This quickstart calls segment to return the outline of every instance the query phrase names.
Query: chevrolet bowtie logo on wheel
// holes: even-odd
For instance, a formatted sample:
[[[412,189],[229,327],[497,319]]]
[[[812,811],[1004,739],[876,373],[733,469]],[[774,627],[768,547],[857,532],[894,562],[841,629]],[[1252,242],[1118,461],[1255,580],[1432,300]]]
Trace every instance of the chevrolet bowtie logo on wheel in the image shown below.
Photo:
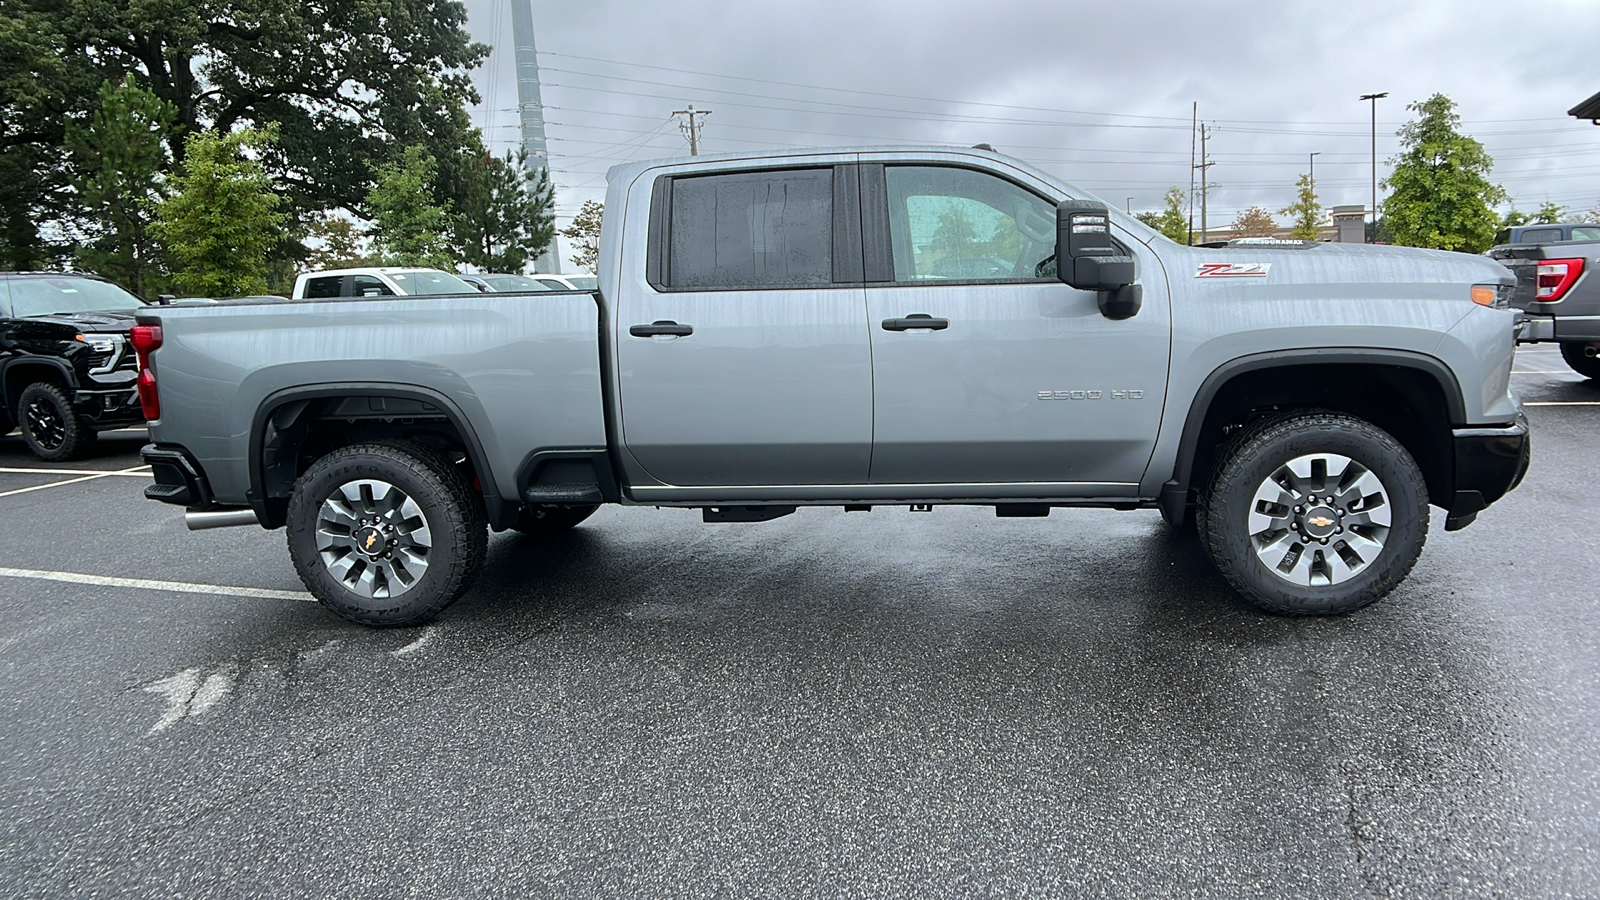
[[[1327,527],[1335,524],[1334,520],[1321,516],[1310,518],[1310,524],[1319,527]]]

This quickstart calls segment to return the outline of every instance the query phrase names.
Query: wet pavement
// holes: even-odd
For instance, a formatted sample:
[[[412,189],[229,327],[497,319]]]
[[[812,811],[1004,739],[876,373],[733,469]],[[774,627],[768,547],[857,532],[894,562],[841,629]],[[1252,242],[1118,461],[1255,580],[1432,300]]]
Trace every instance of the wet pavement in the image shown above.
[[[1600,895],[1600,624],[1593,612],[1595,436],[1600,430],[1600,387],[1567,372],[1553,348],[1522,351],[1514,384],[1530,406],[1536,459],[1525,484],[1463,532],[1444,534],[1439,514],[1413,576],[1381,604],[1346,619],[1286,620],[1259,615],[1229,592],[1190,536],[1171,534],[1154,512],[1056,511],[1047,519],[998,519],[982,508],[807,510],[766,524],[704,525],[695,511],[605,508],[565,539],[543,544],[498,534],[478,585],[430,628],[374,632],[345,624],[306,599],[277,533],[248,528],[186,533],[179,511],[143,500],[134,470],[142,434],[108,436],[97,458],[57,467],[30,461],[14,435],[0,444],[0,810],[0,893],[21,898],[79,895],[956,896],[1552,897]]]

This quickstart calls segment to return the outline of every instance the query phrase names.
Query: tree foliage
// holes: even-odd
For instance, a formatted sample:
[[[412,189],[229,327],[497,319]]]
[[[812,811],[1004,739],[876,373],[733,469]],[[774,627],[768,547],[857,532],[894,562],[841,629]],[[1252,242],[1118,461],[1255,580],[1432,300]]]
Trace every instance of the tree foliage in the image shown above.
[[[424,147],[416,145],[406,148],[400,160],[377,168],[375,185],[365,198],[373,223],[372,234],[380,265],[425,266],[451,269],[454,265],[447,238],[452,226],[452,217],[448,208],[435,203],[431,188],[437,175],[437,163]]]
[[[359,212],[373,184],[372,161],[396,158],[401,147],[421,143],[449,169],[467,148],[482,148],[470,125],[467,106],[478,99],[467,73],[487,55],[488,47],[471,42],[465,30],[466,10],[459,0],[328,0],[296,4],[281,0],[193,0],[189,2],[130,2],[126,0],[5,0],[0,6],[0,213],[0,262],[15,265],[50,257],[58,225],[82,216],[58,159],[67,124],[88,121],[102,83],[120,84],[127,77],[169,105],[174,115],[163,136],[173,165],[183,162],[190,133],[223,135],[242,129],[276,126],[277,139],[259,163],[278,179],[288,212],[302,221],[318,211],[341,208]]]
[[[154,271],[154,240],[149,228],[156,206],[167,196],[163,173],[169,160],[164,134],[177,113],[170,104],[126,80],[119,85],[103,84],[99,92],[99,105],[87,123],[68,125],[65,135],[75,187],[95,237],[79,250],[79,258],[87,268],[111,278],[138,294],[147,294]]]
[[[182,292],[199,296],[223,297],[266,292],[269,257],[280,238],[285,216],[279,209],[282,199],[272,191],[273,181],[258,159],[271,146],[271,133],[247,129],[222,136],[200,133],[190,135],[185,144],[185,160],[179,174],[173,178],[175,192],[158,206],[158,218],[151,226],[171,266],[174,281]]]
[[[1276,234],[1278,226],[1271,213],[1267,210],[1258,206],[1253,206],[1241,212],[1231,227],[1237,237],[1272,237]]]
[[[1279,214],[1288,216],[1291,221],[1291,237],[1297,240],[1314,241],[1318,239],[1323,209],[1318,198],[1310,174],[1299,176],[1296,184],[1297,193],[1295,202],[1279,211]]]
[[[1500,220],[1493,210],[1507,199],[1504,189],[1488,180],[1493,161],[1480,142],[1460,132],[1460,120],[1453,101],[1441,93],[1407,107],[1419,117],[1400,128],[1401,153],[1391,160],[1394,169],[1384,184],[1391,194],[1383,201],[1384,217],[1397,244],[1477,253],[1489,248]]]
[[[309,251],[306,263],[311,270],[333,269],[368,265],[371,261],[367,245],[365,229],[351,219],[335,214],[328,214],[310,223],[307,234]]]
[[[592,273],[597,271],[599,240],[603,215],[603,203],[591,200],[586,200],[568,228],[564,229],[561,233],[570,240],[575,251],[569,260],[576,265]]]
[[[1174,186],[1166,192],[1164,199],[1165,205],[1160,213],[1141,213],[1136,215],[1137,219],[1176,242],[1186,244],[1190,241],[1188,222],[1183,209],[1187,196],[1185,192]]]
[[[499,158],[485,152],[467,172],[466,188],[461,197],[454,229],[455,240],[464,261],[488,272],[521,273],[530,259],[535,259],[554,239],[554,196],[547,169],[530,166],[526,148]]]

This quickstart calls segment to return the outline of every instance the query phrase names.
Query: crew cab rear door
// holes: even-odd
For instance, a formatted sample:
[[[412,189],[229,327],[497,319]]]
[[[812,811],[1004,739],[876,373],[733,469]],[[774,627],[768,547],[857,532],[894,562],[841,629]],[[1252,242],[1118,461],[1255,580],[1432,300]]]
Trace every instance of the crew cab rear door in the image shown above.
[[[871,353],[862,283],[856,171],[849,163],[830,159],[772,169],[724,168],[656,179],[651,188],[648,256],[625,246],[614,321],[622,439],[628,454],[644,476],[667,485],[764,486],[806,484],[859,484],[867,481],[872,429]]]
[[[1116,496],[1134,494],[1151,456],[1162,413],[1170,349],[1170,308],[1163,269],[1145,246],[1132,244],[1145,299],[1139,314],[1116,322],[1100,314],[1095,292],[1076,290],[1055,278],[1056,200],[1025,173],[992,171],[958,165],[874,163],[864,154],[861,172],[868,310],[873,354],[875,433],[871,478],[874,483],[953,484],[951,495],[992,496],[991,484],[1041,483],[1040,496]]]

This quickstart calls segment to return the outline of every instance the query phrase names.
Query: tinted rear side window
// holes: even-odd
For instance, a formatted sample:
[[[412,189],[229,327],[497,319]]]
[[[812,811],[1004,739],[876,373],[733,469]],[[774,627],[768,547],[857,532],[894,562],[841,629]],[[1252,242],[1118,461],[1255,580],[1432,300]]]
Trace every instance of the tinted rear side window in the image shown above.
[[[1588,227],[1573,227],[1571,240],[1600,240],[1600,226],[1592,226]]]
[[[1541,243],[1561,240],[1561,229],[1538,229],[1524,231],[1520,238],[1519,243]]]
[[[832,282],[832,168],[703,176],[676,179],[672,184],[668,284],[673,287],[705,289],[818,285]]]
[[[309,298],[336,298],[340,296],[342,276],[327,277],[310,279],[307,284],[305,296]]]

